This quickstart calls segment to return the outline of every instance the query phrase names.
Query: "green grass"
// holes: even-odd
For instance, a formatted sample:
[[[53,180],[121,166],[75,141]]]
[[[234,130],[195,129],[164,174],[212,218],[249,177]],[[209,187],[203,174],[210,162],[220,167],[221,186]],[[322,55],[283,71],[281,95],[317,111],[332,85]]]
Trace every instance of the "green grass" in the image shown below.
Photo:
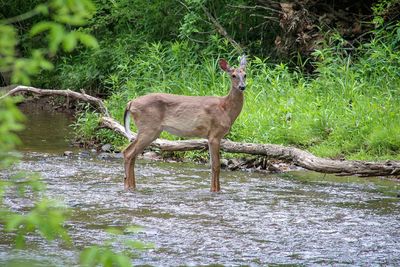
[[[273,66],[260,58],[250,57],[247,71],[248,75],[244,109],[226,138],[236,141],[290,145],[302,148],[324,157],[358,159],[400,159],[400,53],[398,47],[400,35],[395,29],[376,36],[372,42],[360,47],[356,53],[350,56],[343,48],[336,46],[315,52],[316,70],[314,76],[306,76],[299,72],[291,70],[285,63]],[[120,56],[113,59],[113,69],[104,78],[103,86],[111,93],[106,103],[112,116],[121,122],[126,103],[132,98],[152,92],[162,92],[187,95],[226,95],[231,84],[226,74],[219,70],[217,64],[219,56],[211,54],[201,55],[188,44],[184,42],[143,44],[134,55],[128,55],[121,52],[115,52]],[[102,142],[112,142],[119,146],[126,145],[125,141],[109,131],[96,129],[97,116],[89,111],[77,121],[78,134],[89,139],[93,137]],[[89,58],[76,66],[77,71],[98,59]],[[237,56],[226,55],[233,66],[238,64]],[[168,134],[162,134],[163,138],[176,138]],[[124,48],[116,42],[116,50]]]

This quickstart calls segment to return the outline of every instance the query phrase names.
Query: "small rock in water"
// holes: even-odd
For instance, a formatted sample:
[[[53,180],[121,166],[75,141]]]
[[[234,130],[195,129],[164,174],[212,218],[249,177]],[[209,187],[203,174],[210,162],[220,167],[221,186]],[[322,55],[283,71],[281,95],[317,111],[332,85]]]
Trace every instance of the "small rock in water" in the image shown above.
[[[116,158],[123,158],[123,153],[117,153],[113,154],[113,157]]]
[[[73,155],[73,152],[71,151],[64,151],[63,155],[65,156],[69,156]]]
[[[229,159],[228,162],[228,169],[231,170],[235,170],[239,169],[240,163],[241,163],[240,160],[236,159]]]
[[[110,152],[114,149],[112,149],[112,145],[110,144],[106,144],[101,147],[101,151],[106,152]]]
[[[221,167],[226,168],[228,166],[229,162],[227,159],[221,159],[220,163]]]
[[[156,152],[152,151],[147,151],[149,152],[146,152],[143,154],[143,158],[152,160],[156,160],[160,158],[158,154]]]
[[[87,151],[83,151],[79,153],[79,156],[85,158],[86,158],[90,157],[90,153]]]
[[[111,154],[109,153],[100,153],[97,157],[100,159],[109,159],[113,158]]]

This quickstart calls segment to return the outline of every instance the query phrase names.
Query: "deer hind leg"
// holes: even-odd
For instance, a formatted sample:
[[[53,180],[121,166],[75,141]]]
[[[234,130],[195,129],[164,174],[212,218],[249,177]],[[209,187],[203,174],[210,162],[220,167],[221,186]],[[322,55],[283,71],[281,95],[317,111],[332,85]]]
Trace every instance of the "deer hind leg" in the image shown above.
[[[150,132],[143,132],[139,131],[136,139],[123,151],[124,159],[125,176],[124,183],[124,188],[127,190],[132,190],[136,188],[136,184],[134,171],[134,167],[137,156],[149,145],[158,137],[161,131],[156,131],[154,130]]]
[[[211,181],[211,192],[219,192],[220,190],[220,183],[219,179],[220,173],[220,146],[221,138],[212,137],[208,140],[211,165],[212,176]]]

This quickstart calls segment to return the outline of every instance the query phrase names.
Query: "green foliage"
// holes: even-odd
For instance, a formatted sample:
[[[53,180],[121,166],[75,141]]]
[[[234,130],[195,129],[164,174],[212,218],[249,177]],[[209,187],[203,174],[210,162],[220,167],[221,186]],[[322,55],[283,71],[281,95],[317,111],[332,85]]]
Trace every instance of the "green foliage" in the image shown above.
[[[4,231],[15,233],[15,243],[17,248],[23,248],[25,245],[25,237],[30,234],[39,233],[45,238],[49,240],[60,238],[69,243],[69,238],[66,231],[63,227],[63,223],[65,219],[66,210],[55,203],[43,198],[39,193],[43,192],[45,186],[38,176],[24,174],[21,173],[10,176],[9,178],[0,180],[0,222]],[[15,135],[15,131],[21,130],[22,126],[21,122],[24,117],[15,105],[16,99],[10,98],[0,98],[0,169],[8,168],[17,161],[16,152],[12,153],[19,141],[18,137]],[[17,197],[27,199],[35,205],[23,214],[13,210],[4,203],[4,197],[10,193]]]
[[[189,48],[195,58],[202,59],[199,55],[216,58],[222,56],[232,55],[232,46],[227,39],[221,36],[209,20],[202,7],[204,7],[215,16],[234,38],[247,46],[248,50],[259,54],[259,51],[271,51],[272,43],[271,23],[263,21],[262,17],[249,15],[260,11],[240,8],[240,6],[254,5],[254,1],[244,1],[240,0],[230,1],[167,1],[159,0],[153,1],[127,0],[110,2],[103,0],[95,0],[98,10],[89,25],[84,27],[85,31],[94,35],[99,41],[99,49],[95,51],[81,50],[79,54],[63,56],[58,60],[55,70],[48,72],[43,72],[40,77],[34,81],[38,86],[64,88],[84,88],[87,92],[109,96],[114,88],[109,85],[115,85],[115,79],[123,77],[119,72],[124,72],[134,64],[133,59],[142,54],[143,49],[154,44],[163,45],[175,43],[178,48],[182,44]],[[59,41],[59,45],[63,46],[66,51],[75,44],[71,39],[64,42]],[[255,30],[254,25],[260,26]],[[197,64],[202,63],[198,59]]]
[[[373,23],[378,27],[379,27],[383,26],[385,21],[383,16],[384,16],[387,11],[393,6],[396,4],[398,4],[398,0],[378,0],[372,7],[372,8],[374,15]]]
[[[154,244],[146,243],[140,241],[128,239],[123,239],[120,241],[122,236],[125,234],[133,234],[142,231],[142,228],[137,226],[126,227],[125,231],[121,231],[120,229],[112,228],[107,230],[109,233],[114,235],[114,238],[107,241],[104,245],[98,246],[92,246],[85,248],[82,252],[80,256],[80,264],[83,266],[102,266],[106,267],[111,266],[125,267],[132,266],[131,259],[138,256],[136,252],[140,251],[154,248]],[[116,252],[113,250],[113,246],[114,242],[123,243],[124,250],[121,252]]]
[[[43,21],[36,24],[31,28],[30,35],[33,37],[42,33],[48,31],[49,49],[50,53],[55,54],[58,50],[61,43],[65,52],[71,52],[76,47],[78,39],[85,47],[98,48],[98,44],[96,39],[92,36],[88,34],[78,31],[74,31],[67,33],[62,25],[58,23],[54,22]]]
[[[24,14],[19,14],[14,17],[7,17],[0,21],[0,58],[2,59],[0,63],[0,72],[6,72],[11,71],[12,75],[11,82],[15,83],[30,84],[30,78],[38,73],[42,70],[49,70],[53,69],[53,65],[46,57],[54,56],[57,52],[61,44],[64,52],[71,52],[76,46],[79,40],[85,47],[98,48],[97,40],[91,35],[78,30],[74,31],[70,30],[72,26],[82,26],[94,14],[95,10],[94,6],[90,0],[51,0],[47,3],[43,3],[39,4],[31,10],[26,11]],[[25,21],[39,15],[48,17],[49,21],[40,21],[32,25],[28,23],[26,26],[31,28],[28,32],[32,44],[29,57],[21,58],[16,55],[16,48],[20,39],[27,40],[26,31],[21,38],[14,27],[8,24],[19,22],[21,26]],[[48,42],[48,45],[42,43],[43,35]],[[32,45],[36,40],[39,45]],[[12,6],[13,2],[8,4]],[[5,5],[4,9],[8,9]]]
[[[0,65],[0,70],[2,71],[6,70],[12,65],[14,58],[15,51],[15,47],[17,42],[16,37],[16,32],[13,26],[5,25],[0,24],[0,54],[1,58]]]
[[[52,240],[60,238],[70,245],[70,239],[63,225],[66,218],[67,213],[65,208],[49,200],[43,199],[35,203],[37,204],[29,211],[25,214],[14,213],[10,212],[2,212],[2,223],[4,223],[6,232],[12,232],[16,234],[15,241],[16,248],[25,248],[25,238],[30,234],[40,233],[42,237],[48,240]],[[39,191],[43,189],[35,189]]]
[[[12,82],[29,84],[31,77],[43,69],[49,70],[54,67],[44,56],[49,55],[55,55],[61,44],[65,52],[71,52],[77,45],[77,40],[87,47],[98,47],[96,39],[89,34],[77,30],[73,31],[67,30],[65,24],[78,26],[85,24],[86,20],[92,16],[94,7],[89,0],[51,0],[48,4],[38,4],[34,9],[13,18],[7,18],[0,21],[0,71],[5,72],[12,71]],[[69,211],[63,206],[55,202],[45,198],[45,184],[39,176],[24,173],[10,174],[0,180],[0,228],[2,233],[13,233],[16,248],[24,248],[26,244],[26,237],[35,234],[39,234],[47,240],[62,239],[66,244],[71,245],[71,241],[64,224]],[[17,155],[14,151],[15,146],[20,141],[14,132],[22,129],[23,116],[15,105],[18,98],[0,97],[0,170],[7,168],[17,162]],[[53,20],[38,22],[31,27],[30,36],[33,37],[47,33],[48,45],[39,49],[33,49],[31,58],[20,58],[15,54],[19,38],[14,27],[6,24],[18,22],[31,18],[39,14],[47,15]],[[106,266],[131,266],[130,258],[120,253],[113,252],[112,247],[108,244],[102,246],[89,248],[82,254],[83,264],[91,266],[99,264]],[[16,210],[3,200],[11,195],[15,198],[20,198],[32,203],[32,207],[26,207],[23,212]],[[150,247],[144,243],[137,241],[132,241],[126,244],[135,249],[146,249]]]
[[[179,28],[179,37],[183,40],[189,40],[195,43],[202,45],[205,49],[218,50],[214,43],[215,38],[220,38],[220,33],[216,26],[210,19],[210,14],[221,25],[232,38],[241,44],[246,47],[246,52],[256,55],[262,55],[271,54],[273,45],[274,35],[278,29],[278,25],[274,19],[264,19],[267,18],[272,18],[274,13],[273,9],[264,8],[257,1],[247,0],[235,0],[231,1],[221,0],[216,1],[204,0],[185,0],[180,3],[185,6],[185,12]]]
[[[14,150],[16,144],[20,142],[15,132],[23,128],[22,122],[24,118],[22,114],[16,106],[15,107],[16,98],[2,98],[0,101],[0,169],[6,168],[12,164],[16,159],[15,155],[9,153]]]
[[[75,39],[79,39],[85,46],[96,46],[96,40],[90,35],[79,32],[72,32],[68,34],[64,27],[64,23],[71,25],[83,25],[88,18],[93,14],[94,7],[89,0],[73,0],[69,1],[53,0],[46,4],[38,4],[35,8],[15,17],[7,18],[0,21],[0,56],[1,60],[0,71],[4,72],[11,71],[13,83],[29,84],[31,76],[36,74],[43,69],[48,70],[54,67],[45,57],[48,47],[32,50],[31,58],[19,58],[16,54],[16,48],[19,38],[14,27],[9,24],[26,20],[40,14],[49,16],[53,21],[45,22],[40,22],[32,26],[31,37],[49,30],[47,37],[49,42],[48,51],[52,54],[57,52],[59,44],[64,42],[64,50],[71,51],[74,47]],[[38,192],[43,191],[44,185],[37,177],[21,174],[12,176],[7,180],[1,180],[0,185],[1,206],[0,211],[0,222],[5,225],[4,231],[16,233],[16,247],[22,247],[25,243],[25,236],[37,231],[44,237],[50,241],[60,236],[64,241],[69,241],[68,235],[62,224],[65,219],[65,210],[54,203],[39,196]],[[21,122],[23,117],[15,105],[16,100],[11,98],[0,98],[0,168],[8,167],[17,160],[10,153],[20,141],[14,133],[22,128]],[[29,198],[31,193],[35,193],[33,199],[29,199],[36,205],[25,214],[21,214],[13,211],[3,203],[3,196],[14,191],[18,192],[20,197]]]

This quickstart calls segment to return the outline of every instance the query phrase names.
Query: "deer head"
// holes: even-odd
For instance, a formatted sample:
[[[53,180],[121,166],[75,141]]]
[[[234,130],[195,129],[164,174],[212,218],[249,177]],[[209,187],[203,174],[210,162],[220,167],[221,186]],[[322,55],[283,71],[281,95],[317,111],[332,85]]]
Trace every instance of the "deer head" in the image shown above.
[[[228,73],[231,77],[232,87],[241,91],[244,91],[246,87],[246,82],[245,84],[246,78],[246,74],[245,70],[247,62],[244,54],[241,58],[239,67],[237,68],[231,68],[225,59],[220,59],[219,64],[221,69]]]

